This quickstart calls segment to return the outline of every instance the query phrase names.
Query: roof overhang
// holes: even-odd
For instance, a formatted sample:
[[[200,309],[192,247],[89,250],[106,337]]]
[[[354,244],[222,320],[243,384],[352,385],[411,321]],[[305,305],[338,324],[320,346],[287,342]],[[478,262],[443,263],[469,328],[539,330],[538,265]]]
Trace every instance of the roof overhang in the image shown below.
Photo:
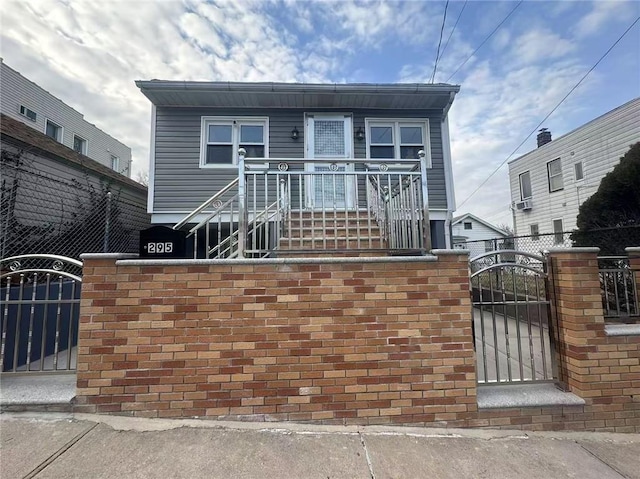
[[[190,107],[279,108],[390,109],[433,109],[442,110],[445,116],[461,86],[445,84],[321,84],[285,83],[205,82],[173,81],[151,80],[135,82],[143,93],[155,106]]]

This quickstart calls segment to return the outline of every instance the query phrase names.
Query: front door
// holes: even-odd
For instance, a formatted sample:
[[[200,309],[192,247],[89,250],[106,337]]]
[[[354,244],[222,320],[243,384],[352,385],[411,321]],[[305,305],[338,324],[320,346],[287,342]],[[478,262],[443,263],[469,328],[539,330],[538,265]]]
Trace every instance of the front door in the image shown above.
[[[352,136],[351,117],[347,115],[338,115],[315,114],[306,116],[306,157],[312,159],[321,159],[327,161],[309,163],[306,170],[310,173],[307,177],[306,188],[307,207],[311,209],[340,210],[351,209],[355,205],[353,176],[343,174],[348,171],[353,171],[353,163],[349,164],[344,160],[352,158]]]

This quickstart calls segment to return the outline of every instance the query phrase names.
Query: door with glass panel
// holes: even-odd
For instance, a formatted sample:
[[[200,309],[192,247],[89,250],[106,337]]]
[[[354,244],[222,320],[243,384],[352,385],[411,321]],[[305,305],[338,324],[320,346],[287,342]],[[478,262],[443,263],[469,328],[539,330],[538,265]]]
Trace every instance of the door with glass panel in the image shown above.
[[[320,210],[339,209],[352,209],[355,203],[353,177],[342,173],[352,171],[353,163],[349,164],[345,161],[352,157],[352,136],[351,117],[344,115],[329,115],[315,114],[306,116],[306,157],[312,159],[326,159],[326,162],[316,162],[308,164],[306,170],[312,174],[308,175],[305,187],[307,208]]]

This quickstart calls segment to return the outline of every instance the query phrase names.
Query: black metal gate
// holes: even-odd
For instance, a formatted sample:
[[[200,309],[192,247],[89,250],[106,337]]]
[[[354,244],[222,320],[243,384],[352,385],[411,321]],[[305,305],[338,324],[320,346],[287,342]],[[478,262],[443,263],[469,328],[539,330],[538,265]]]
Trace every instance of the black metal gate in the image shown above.
[[[470,260],[472,305],[477,362],[478,382],[482,384],[495,383],[513,383],[551,381],[557,379],[555,350],[548,292],[547,258],[529,253],[512,250],[500,250],[479,255]]]
[[[0,361],[3,373],[58,372],[66,372],[75,370],[77,348],[82,267],[82,262],[70,258],[54,255],[21,255],[0,260],[0,322],[2,334],[0,354]]]

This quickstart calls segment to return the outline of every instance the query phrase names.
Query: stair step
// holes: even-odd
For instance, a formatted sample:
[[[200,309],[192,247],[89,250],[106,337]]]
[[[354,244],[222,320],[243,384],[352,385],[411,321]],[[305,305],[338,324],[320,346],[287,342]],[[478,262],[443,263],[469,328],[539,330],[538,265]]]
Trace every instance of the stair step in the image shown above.
[[[279,250],[295,249],[298,250],[329,250],[336,249],[347,250],[368,249],[385,249],[385,241],[379,237],[371,238],[360,238],[360,240],[353,238],[348,239],[344,238],[280,238],[279,246]]]

